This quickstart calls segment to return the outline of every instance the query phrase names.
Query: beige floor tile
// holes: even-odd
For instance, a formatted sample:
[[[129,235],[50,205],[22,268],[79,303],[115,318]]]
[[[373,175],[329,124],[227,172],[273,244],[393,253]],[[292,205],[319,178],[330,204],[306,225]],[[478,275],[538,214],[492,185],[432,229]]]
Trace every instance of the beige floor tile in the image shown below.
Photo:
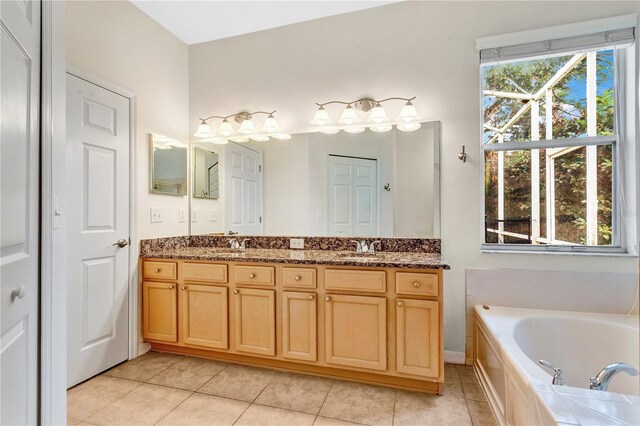
[[[497,424],[494,417],[492,412],[487,402],[481,401],[477,401],[469,400],[467,402],[472,421],[474,426],[496,426]]]
[[[469,382],[462,382],[462,386],[466,400],[469,401],[475,401],[486,402],[486,398],[479,384],[476,382],[467,381]]]
[[[455,364],[445,364],[444,367],[445,373],[444,378],[445,376],[445,383],[452,380],[456,381],[460,381],[460,377],[458,371],[458,366]]]
[[[328,393],[333,380],[299,374],[287,373],[276,373],[272,380],[255,401],[255,403],[312,414],[318,413]]]
[[[141,356],[111,369],[104,373],[104,375],[126,379],[145,382],[155,376],[183,358],[182,356],[152,352],[149,352]]]
[[[457,369],[461,382],[470,382],[477,383],[477,378],[473,369],[473,366],[459,365],[457,365]]]
[[[254,404],[252,404],[238,420],[235,424],[237,426],[298,426],[312,425],[316,416],[308,414],[271,407]]]
[[[334,419],[318,416],[313,424],[315,426],[344,426],[359,425],[358,423],[354,423],[336,419]]]
[[[160,386],[148,384],[143,384],[87,419],[88,422],[100,425],[137,425],[154,424],[191,395],[191,392]]]
[[[251,402],[258,396],[269,383],[273,377],[274,372],[269,370],[258,368],[232,364],[219,373],[199,389],[198,392]]]
[[[188,390],[195,391],[230,364],[217,361],[203,359],[190,357],[186,357],[178,361],[148,381],[150,383]]]
[[[218,397],[200,394],[197,393],[192,395],[183,402],[160,421],[157,425],[205,425],[214,426],[233,425],[236,420],[242,415],[249,405],[249,403]]]
[[[102,376],[98,376],[71,389],[67,393],[67,415],[78,423],[99,411],[122,396],[128,393],[140,385],[140,383],[112,377]],[[75,423],[68,422],[70,425]]]
[[[433,425],[469,426],[472,425],[466,403],[464,399],[420,393],[403,391],[398,390],[396,394],[396,400],[394,416],[394,426]]]
[[[391,425],[393,420],[393,415],[395,396],[395,390],[387,388],[348,382],[335,381],[319,413],[321,416],[370,425]]]

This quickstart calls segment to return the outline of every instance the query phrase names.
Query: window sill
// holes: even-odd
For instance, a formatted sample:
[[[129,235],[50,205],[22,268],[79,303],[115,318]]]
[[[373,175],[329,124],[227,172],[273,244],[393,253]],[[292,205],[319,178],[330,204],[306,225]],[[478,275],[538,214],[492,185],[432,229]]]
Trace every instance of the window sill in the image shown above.
[[[630,258],[636,258],[640,257],[637,253],[631,253],[624,251],[616,251],[613,249],[610,251],[599,251],[577,250],[573,251],[565,250],[539,250],[533,249],[527,250],[507,248],[502,249],[486,246],[482,246],[481,253],[488,254],[516,254],[520,255],[524,254],[529,255],[554,255],[577,256],[609,257]]]

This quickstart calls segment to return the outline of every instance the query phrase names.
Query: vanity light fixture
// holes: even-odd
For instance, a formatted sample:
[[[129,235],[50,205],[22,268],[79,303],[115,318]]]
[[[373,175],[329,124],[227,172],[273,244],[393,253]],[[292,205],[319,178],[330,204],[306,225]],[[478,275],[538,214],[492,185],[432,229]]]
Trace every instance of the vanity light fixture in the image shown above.
[[[279,140],[286,140],[291,139],[291,135],[283,133],[274,115],[276,110],[270,112],[266,111],[245,112],[241,112],[225,116],[218,116],[214,115],[206,118],[200,118],[201,122],[194,136],[198,138],[202,138],[216,144],[226,144],[230,141],[240,143],[245,143],[251,140],[259,142],[266,142],[271,138]],[[259,131],[253,120],[253,115],[264,114],[268,116]],[[213,118],[222,119],[219,128],[214,132],[207,122]],[[231,117],[240,126],[236,130],[230,121]]]
[[[420,120],[415,107],[412,102],[416,97],[409,98],[393,97],[380,100],[364,97],[351,102],[336,100],[315,104],[319,107],[310,123],[318,127],[318,131],[327,134],[335,134],[342,130],[349,133],[361,133],[367,128],[374,132],[386,132],[392,130],[394,125],[399,131],[409,132],[417,130],[421,127]],[[393,100],[401,100],[406,102],[395,122],[390,119],[382,103]],[[331,104],[341,104],[346,106],[335,126],[324,106]],[[368,113],[364,119],[360,118],[357,111]]]

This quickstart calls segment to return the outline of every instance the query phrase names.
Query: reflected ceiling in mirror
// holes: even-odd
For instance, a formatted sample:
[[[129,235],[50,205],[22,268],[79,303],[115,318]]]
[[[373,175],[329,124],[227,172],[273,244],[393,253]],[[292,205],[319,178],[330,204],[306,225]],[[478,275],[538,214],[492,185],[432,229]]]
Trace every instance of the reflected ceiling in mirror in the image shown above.
[[[187,145],[177,140],[158,134],[152,133],[150,136],[150,192],[156,194],[185,196],[187,193]]]

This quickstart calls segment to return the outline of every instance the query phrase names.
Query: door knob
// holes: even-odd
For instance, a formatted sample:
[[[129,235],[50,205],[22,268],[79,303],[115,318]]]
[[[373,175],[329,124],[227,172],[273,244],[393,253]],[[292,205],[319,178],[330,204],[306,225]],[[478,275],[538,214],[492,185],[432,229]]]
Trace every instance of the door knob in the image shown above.
[[[26,294],[26,288],[23,284],[21,286],[12,290],[11,295],[12,301],[16,299],[16,298],[21,299],[23,299]]]
[[[121,248],[127,247],[126,246],[130,243],[125,239],[120,239],[115,243],[111,245],[113,246],[117,246]]]

